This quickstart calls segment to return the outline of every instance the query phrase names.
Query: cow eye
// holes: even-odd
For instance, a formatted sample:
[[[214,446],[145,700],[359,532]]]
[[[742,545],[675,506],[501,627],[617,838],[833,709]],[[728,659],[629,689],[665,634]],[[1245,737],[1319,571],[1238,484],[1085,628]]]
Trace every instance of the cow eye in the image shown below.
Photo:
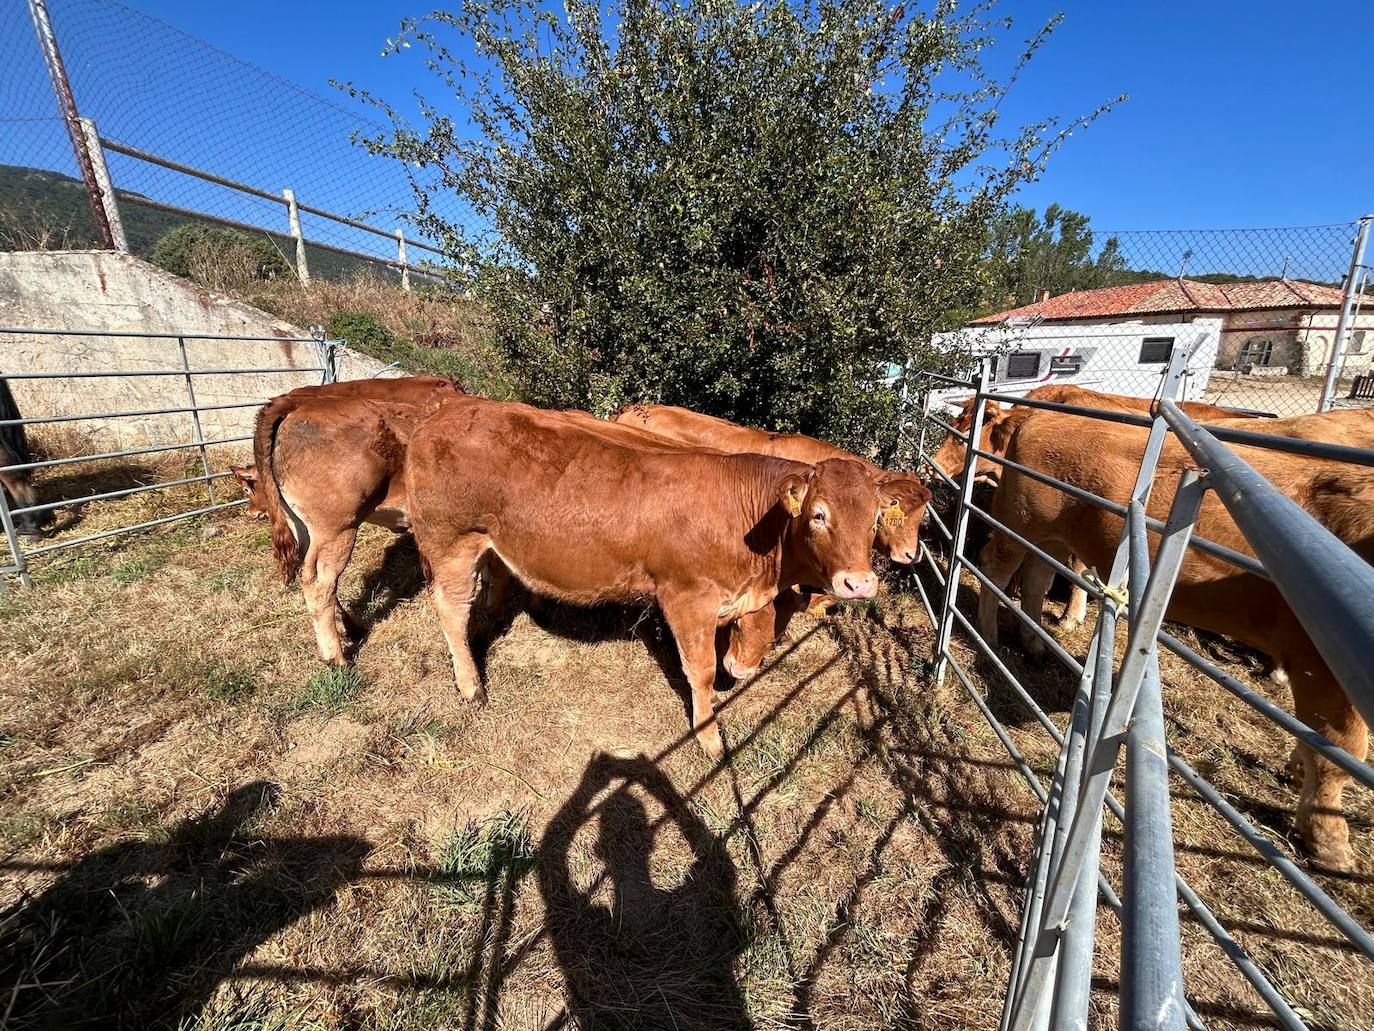
[[[812,517],[812,522],[817,525],[824,525],[826,522],[826,516],[825,512],[821,510],[817,510]]]

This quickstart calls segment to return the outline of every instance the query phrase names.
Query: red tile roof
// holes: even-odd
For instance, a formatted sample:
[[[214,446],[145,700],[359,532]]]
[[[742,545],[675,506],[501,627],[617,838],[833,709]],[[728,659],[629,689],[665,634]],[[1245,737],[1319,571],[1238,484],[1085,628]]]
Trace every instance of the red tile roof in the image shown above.
[[[1225,312],[1290,308],[1337,308],[1343,299],[1339,289],[1308,282],[1280,279],[1222,284],[1212,284],[1186,279],[1167,279],[1115,287],[1066,293],[1048,299],[979,318],[973,324],[996,324],[1008,319],[1040,318],[1047,321],[1179,313]]]

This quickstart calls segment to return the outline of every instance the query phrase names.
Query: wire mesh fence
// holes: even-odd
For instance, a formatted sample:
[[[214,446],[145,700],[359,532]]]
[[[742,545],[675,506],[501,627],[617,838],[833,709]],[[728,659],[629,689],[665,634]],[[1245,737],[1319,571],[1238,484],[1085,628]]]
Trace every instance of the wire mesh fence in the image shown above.
[[[424,184],[425,173],[371,154],[356,141],[387,129],[347,96],[322,96],[245,62],[155,18],[109,0],[51,0],[46,5],[80,115],[93,122],[103,140],[125,147],[104,152],[131,252],[147,258],[160,235],[195,213],[257,229],[294,260],[294,247],[283,189],[295,193],[311,275],[341,279],[365,268],[397,271],[400,229],[407,238],[410,265],[442,257],[442,241],[428,239],[408,221],[415,208],[412,178]],[[95,246],[99,236],[81,193],[79,175],[25,0],[2,0],[4,30],[0,40],[0,191],[13,197],[0,214],[0,246]],[[432,202],[444,217],[479,234],[482,222],[453,193],[436,193]],[[257,194],[217,183],[196,171],[251,187]]]
[[[1040,226],[1007,243],[994,255],[995,285],[988,305],[996,309],[946,338],[949,345],[999,356],[993,375],[999,388],[1017,394],[1048,385],[1071,383],[1107,392],[1148,397],[1157,386],[1172,342],[1181,336],[1198,335],[1201,351],[1190,362],[1186,399],[1279,416],[1303,415],[1334,406],[1370,404],[1361,389],[1374,352],[1374,306],[1364,254],[1367,220],[1333,225],[1289,228],[1110,232],[1067,237],[1047,235]]]

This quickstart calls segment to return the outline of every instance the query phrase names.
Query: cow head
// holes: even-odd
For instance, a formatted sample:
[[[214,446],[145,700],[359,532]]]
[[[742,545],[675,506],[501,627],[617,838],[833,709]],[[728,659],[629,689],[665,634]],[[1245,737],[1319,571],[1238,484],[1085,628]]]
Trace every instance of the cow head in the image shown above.
[[[791,567],[784,571],[790,581],[824,588],[840,599],[869,599],[877,593],[877,577],[871,566],[871,552],[879,510],[878,491],[865,466],[851,459],[831,458],[816,464],[809,473],[788,475],[777,487],[777,500],[789,518],[783,561]]]
[[[965,441],[950,433],[931,458],[931,462],[953,479],[962,475],[967,461],[967,447]],[[995,429],[1011,415],[1013,409],[1005,408],[996,401],[984,401],[984,417],[978,445],[981,451],[995,450],[993,435]],[[975,398],[968,398],[962,405],[958,415],[951,424],[957,430],[966,435],[972,430]],[[996,483],[1000,474],[1000,466],[984,461],[979,465],[977,479],[987,482]]]
[[[919,529],[932,494],[927,487],[912,475],[903,473],[887,473],[877,480],[880,507],[874,545],[898,564],[911,564],[918,554]]]
[[[229,466],[230,470],[239,484],[247,500],[246,514],[255,519],[264,519],[267,515],[266,509],[261,497],[258,492],[258,475],[255,465],[246,465],[242,466]]]

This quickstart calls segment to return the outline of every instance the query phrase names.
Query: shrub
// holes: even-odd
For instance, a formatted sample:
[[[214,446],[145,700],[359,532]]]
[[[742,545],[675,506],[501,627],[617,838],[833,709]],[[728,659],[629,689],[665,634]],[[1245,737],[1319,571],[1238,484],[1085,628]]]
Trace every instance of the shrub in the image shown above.
[[[885,381],[886,364],[930,357],[931,334],[958,325],[985,293],[988,230],[1018,185],[1035,177],[1066,134],[1052,119],[1004,134],[997,131],[1000,100],[1021,66],[1000,82],[985,68],[986,50],[1000,35],[985,3],[965,13],[952,4],[887,6],[882,0],[763,1],[711,0],[568,0],[564,18],[534,0],[472,0],[457,10],[405,22],[389,51],[419,46],[466,118],[452,118],[453,100],[424,103],[425,126],[413,129],[375,98],[394,126],[366,144],[404,163],[417,190],[420,227],[462,256],[523,394],[536,403],[607,411],[629,400],[675,403],[766,427],[817,433],[869,453],[895,438],[901,385]],[[434,194],[453,190],[486,221],[480,232],[441,216]],[[1020,61],[1030,59],[1054,23],[1032,37]]]
[[[326,324],[326,332],[330,337],[345,340],[350,348],[389,364],[393,363],[410,373],[444,376],[457,380],[468,388],[484,386],[489,377],[482,374],[468,357],[456,349],[460,341],[447,338],[442,334],[424,334],[420,341],[397,336],[376,315],[361,311],[339,311],[330,316]]]
[[[294,276],[293,269],[269,237],[257,238],[236,230],[195,223],[187,223],[169,230],[158,239],[152,254],[153,262],[170,272],[212,289],[235,289],[260,281]]]

